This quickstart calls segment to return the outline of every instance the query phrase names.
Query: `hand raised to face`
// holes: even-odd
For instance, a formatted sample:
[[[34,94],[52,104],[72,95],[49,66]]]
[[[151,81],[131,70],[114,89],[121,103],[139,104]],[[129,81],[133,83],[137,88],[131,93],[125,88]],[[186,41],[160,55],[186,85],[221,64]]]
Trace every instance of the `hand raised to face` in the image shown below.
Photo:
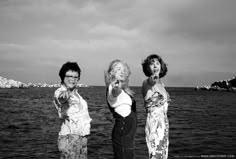
[[[149,84],[154,85],[158,82],[159,82],[159,74],[154,74],[150,76],[148,80]]]

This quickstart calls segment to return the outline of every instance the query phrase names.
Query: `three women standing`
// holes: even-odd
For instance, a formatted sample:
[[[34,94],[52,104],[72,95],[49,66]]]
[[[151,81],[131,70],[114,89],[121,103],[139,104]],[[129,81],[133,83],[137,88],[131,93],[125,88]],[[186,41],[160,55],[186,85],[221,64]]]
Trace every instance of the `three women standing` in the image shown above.
[[[76,87],[78,81],[80,77],[80,69],[77,64],[68,62],[62,66],[59,74],[62,81],[61,87],[55,91],[54,102],[59,116],[63,121],[59,134],[58,143],[59,149],[61,152],[61,158],[87,158],[87,140],[86,135],[90,134],[90,125],[91,119],[89,115],[86,101],[78,94]],[[106,98],[108,106],[115,120],[112,132],[112,140],[114,155],[114,159],[135,159],[135,136],[137,127],[136,108],[136,103],[133,96],[133,92],[129,87],[129,79],[131,72],[129,66],[124,62],[120,60],[115,60],[110,63],[108,70],[105,72],[106,94]],[[146,124],[145,128],[146,140],[150,159],[167,159],[168,155],[169,135],[169,124],[167,116],[168,106],[170,98],[163,84],[160,79],[166,75],[167,71],[167,66],[160,56],[154,54],[147,57],[142,64],[143,72],[148,78],[143,81],[142,89],[142,93],[147,114]]]

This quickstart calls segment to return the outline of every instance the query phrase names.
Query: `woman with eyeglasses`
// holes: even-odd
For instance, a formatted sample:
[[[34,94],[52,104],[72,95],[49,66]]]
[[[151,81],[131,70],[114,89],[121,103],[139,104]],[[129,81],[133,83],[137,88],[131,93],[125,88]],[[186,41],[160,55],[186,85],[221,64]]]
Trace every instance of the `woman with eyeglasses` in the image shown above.
[[[87,137],[90,133],[90,127],[91,127],[90,123],[92,119],[89,117],[87,102],[80,96],[76,87],[79,80],[81,72],[80,68],[76,62],[68,62],[63,64],[59,72],[59,75],[61,79],[61,86],[55,91],[54,96],[54,104],[57,110],[59,117],[62,121],[60,130],[58,138],[58,148],[61,153],[60,159],[87,159]]]

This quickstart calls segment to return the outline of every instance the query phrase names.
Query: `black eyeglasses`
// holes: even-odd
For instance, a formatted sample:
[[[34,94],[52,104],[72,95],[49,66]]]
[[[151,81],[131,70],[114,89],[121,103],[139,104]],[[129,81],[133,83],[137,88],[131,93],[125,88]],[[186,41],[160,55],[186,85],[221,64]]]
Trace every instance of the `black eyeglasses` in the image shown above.
[[[72,78],[76,80],[79,80],[79,77],[77,76],[66,75],[65,77],[68,78]]]

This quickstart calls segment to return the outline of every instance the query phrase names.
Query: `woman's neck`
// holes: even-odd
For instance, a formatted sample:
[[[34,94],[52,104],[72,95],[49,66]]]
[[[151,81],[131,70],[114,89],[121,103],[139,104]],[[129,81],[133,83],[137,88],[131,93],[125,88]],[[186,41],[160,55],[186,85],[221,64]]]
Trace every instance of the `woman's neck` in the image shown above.
[[[64,83],[63,85],[69,93],[73,92],[74,91],[76,87],[71,88],[67,87]]]
[[[154,81],[156,82],[152,82],[151,83],[150,78],[148,78],[147,81],[149,85],[153,86],[158,84],[162,84],[161,79],[159,78]]]

